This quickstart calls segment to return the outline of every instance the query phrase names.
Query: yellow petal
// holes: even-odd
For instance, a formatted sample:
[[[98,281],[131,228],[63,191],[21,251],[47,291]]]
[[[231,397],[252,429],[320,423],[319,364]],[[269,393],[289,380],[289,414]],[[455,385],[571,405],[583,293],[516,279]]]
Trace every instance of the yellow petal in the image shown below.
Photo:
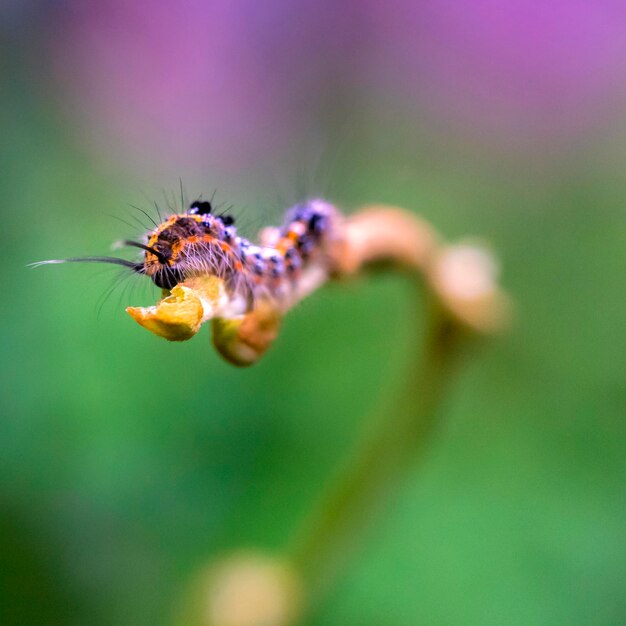
[[[202,302],[192,289],[184,285],[180,284],[173,288],[170,295],[159,302],[156,306],[146,307],[128,307],[126,310],[136,322],[153,333],[170,341],[184,341],[196,334],[202,322],[204,311]]]

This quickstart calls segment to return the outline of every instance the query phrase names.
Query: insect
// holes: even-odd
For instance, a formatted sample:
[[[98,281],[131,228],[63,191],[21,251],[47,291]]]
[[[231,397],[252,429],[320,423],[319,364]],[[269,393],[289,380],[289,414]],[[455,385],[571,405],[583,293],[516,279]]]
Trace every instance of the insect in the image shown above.
[[[196,200],[183,212],[170,215],[140,240],[123,240],[120,245],[140,249],[143,255],[136,261],[106,256],[88,256],[38,262],[33,266],[71,262],[103,263],[120,265],[137,274],[146,276],[164,292],[164,303],[168,304],[168,296],[181,293],[180,286],[207,289],[205,279],[212,279],[211,285],[219,284],[219,294],[201,298],[202,302],[199,318],[203,321],[214,318],[231,319],[255,312],[263,303],[281,314],[327,279],[332,271],[330,258],[327,253],[327,244],[336,237],[341,216],[334,206],[322,200],[311,200],[299,203],[288,210],[280,227],[263,229],[259,243],[253,243],[238,234],[234,218],[226,214],[218,214],[210,201]],[[153,324],[154,316],[146,324],[147,309],[129,307],[128,311],[134,319],[157,334],[173,340],[185,339],[196,332],[179,333]]]
[[[275,234],[271,245],[256,245],[237,234],[233,217],[226,215],[214,215],[211,202],[197,201],[192,203],[186,214],[174,214],[150,233],[147,243],[125,242],[143,249],[145,253],[140,272],[149,276],[156,285],[165,289],[171,289],[177,284],[194,275],[211,274],[224,280],[227,290],[244,298],[251,309],[258,294],[266,294],[278,297],[300,278],[302,267],[319,252],[324,237],[328,232],[333,212],[331,205],[318,201],[299,204],[288,211],[284,223]]]
[[[320,200],[307,201],[296,205],[287,211],[283,225],[276,229],[266,229],[264,242],[257,245],[238,235],[233,215],[215,214],[211,201],[198,200],[193,202],[185,213],[171,215],[145,236],[145,241],[123,240],[119,245],[143,249],[142,259],[137,261],[105,256],[89,256],[37,262],[31,266],[72,262],[106,263],[124,266],[136,273],[149,277],[156,286],[168,290],[192,276],[210,274],[224,280],[227,290],[233,294],[244,298],[251,309],[258,295],[284,296],[302,276],[302,272],[311,261],[319,258],[323,243],[330,233],[337,211],[332,205]]]

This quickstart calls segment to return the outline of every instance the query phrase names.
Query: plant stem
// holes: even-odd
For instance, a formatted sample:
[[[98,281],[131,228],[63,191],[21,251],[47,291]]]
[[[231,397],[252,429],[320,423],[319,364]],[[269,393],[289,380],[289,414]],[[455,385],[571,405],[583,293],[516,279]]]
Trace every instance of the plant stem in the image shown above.
[[[363,439],[321,503],[297,535],[288,554],[307,582],[311,593],[316,594],[329,585],[355,538],[375,509],[380,508],[393,488],[423,448],[436,423],[436,418],[450,375],[453,358],[457,353],[463,331],[441,308],[433,299],[429,302],[428,331],[422,359],[416,348],[396,406],[377,417]]]

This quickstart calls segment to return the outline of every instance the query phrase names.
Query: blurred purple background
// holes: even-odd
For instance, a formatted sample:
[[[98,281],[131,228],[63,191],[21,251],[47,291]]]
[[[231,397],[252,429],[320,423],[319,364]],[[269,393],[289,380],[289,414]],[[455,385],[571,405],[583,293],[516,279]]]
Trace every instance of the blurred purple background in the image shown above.
[[[318,121],[319,111],[335,107],[343,94],[351,94],[343,104],[346,118],[358,113],[363,101],[375,102],[389,114],[395,110],[440,118],[466,132],[488,135],[492,142],[517,136],[562,137],[585,132],[623,101],[626,78],[626,4],[617,0],[578,1],[486,0],[447,2],[442,0],[378,2],[353,0],[288,2],[169,0],[127,2],[123,0],[75,1],[65,3],[50,43],[57,78],[70,99],[69,112],[80,119],[85,136],[119,146],[141,160],[148,152],[164,164],[192,167],[194,162],[235,169],[281,150],[295,137],[303,137]]]

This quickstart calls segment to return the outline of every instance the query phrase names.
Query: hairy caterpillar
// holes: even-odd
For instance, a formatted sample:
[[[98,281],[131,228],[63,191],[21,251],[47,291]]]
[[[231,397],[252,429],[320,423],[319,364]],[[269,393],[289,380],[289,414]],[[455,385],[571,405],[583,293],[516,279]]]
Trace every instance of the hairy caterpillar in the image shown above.
[[[124,240],[120,244],[144,250],[143,258],[139,263],[113,257],[82,257],[36,262],[32,266],[73,262],[89,262],[118,264],[129,268],[135,272],[150,277],[156,286],[168,290],[189,277],[208,273],[223,279],[231,292],[241,295],[252,304],[259,293],[272,295],[278,297],[300,278],[302,271],[312,259],[318,258],[321,249],[332,228],[337,212],[333,206],[318,199],[298,204],[287,212],[283,225],[277,229],[266,229],[265,242],[256,245],[237,234],[234,217],[227,215],[215,215],[210,201],[194,201],[186,213],[171,215],[146,236],[146,242]]]
[[[232,216],[213,215],[211,203],[207,201],[197,201],[192,203],[187,213],[173,215],[157,227],[148,237],[147,245],[128,242],[145,250],[143,263],[136,270],[149,276],[158,287],[169,289],[193,276],[210,274],[223,280],[227,291],[233,296],[243,298],[246,303],[246,310],[250,310],[259,297],[269,296],[279,300],[288,297],[309,263],[319,256],[325,239],[328,235],[336,212],[332,206],[318,199],[297,205],[288,211],[283,225],[276,231],[272,231],[272,243],[256,245],[238,235]]]
[[[194,334],[201,323],[207,319],[236,320],[260,310],[267,312],[271,309],[276,320],[295,303],[326,280],[332,271],[332,261],[327,252],[328,243],[337,239],[341,216],[336,208],[323,200],[311,200],[297,204],[288,210],[281,227],[264,229],[258,245],[238,235],[234,219],[231,215],[216,214],[210,201],[197,200],[185,212],[172,214],[146,234],[143,241],[123,240],[120,245],[138,248],[143,251],[141,259],[136,261],[104,256],[81,257],[43,261],[32,265],[77,262],[108,263],[123,266],[138,274],[147,276],[165,293],[164,306],[172,304],[171,297],[178,295],[176,317],[189,301],[189,293],[180,289],[193,284],[194,297],[199,294],[200,305],[189,328],[183,328],[189,319],[163,322],[163,316],[155,323],[157,311],[132,307],[127,309],[134,319],[157,334],[171,340],[184,340]],[[167,311],[168,316],[174,310],[170,307]]]

